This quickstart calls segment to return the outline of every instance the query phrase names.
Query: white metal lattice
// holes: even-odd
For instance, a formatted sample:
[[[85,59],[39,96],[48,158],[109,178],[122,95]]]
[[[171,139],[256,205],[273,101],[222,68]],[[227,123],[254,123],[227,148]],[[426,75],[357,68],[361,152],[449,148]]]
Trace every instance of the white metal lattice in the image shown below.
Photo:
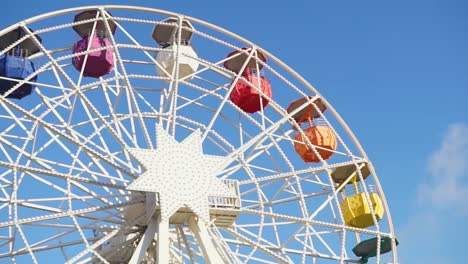
[[[361,146],[340,116],[312,86],[280,60],[254,44],[226,30],[197,19],[161,10],[128,6],[93,6],[68,9],[33,17],[0,31],[0,37],[19,26],[28,34],[0,51],[0,56],[7,54],[23,40],[32,39],[41,51],[28,57],[37,64],[35,72],[0,96],[0,263],[116,263],[123,262],[200,263],[359,263],[351,250],[360,241],[370,237],[395,239],[390,213],[375,171]],[[314,164],[303,162],[294,151],[294,134],[304,132],[285,109],[290,101],[308,96],[310,105],[317,97],[324,101],[329,109],[319,117],[337,136],[338,146],[331,159]],[[374,226],[363,229],[345,225],[339,204],[343,198],[342,188],[333,182],[331,174],[337,167],[356,165],[360,188],[370,203],[367,183],[373,183],[384,204],[385,218],[379,222],[373,216]],[[232,49],[237,50],[262,68],[273,87],[273,97],[266,108],[254,114],[247,114],[229,100],[229,96],[238,80],[246,82],[259,94],[264,95],[257,83],[250,83],[241,74],[222,67]],[[184,19],[191,22],[193,35],[190,50],[180,42],[173,45],[170,54],[149,37],[155,25],[165,25],[166,17],[176,17],[180,28]],[[72,54],[73,25],[104,22],[111,45]],[[96,79],[86,77],[72,66],[71,58],[105,50],[113,51],[114,68],[111,73]],[[35,85],[34,92],[20,101],[6,97],[25,83]],[[99,10],[94,19],[72,23],[66,20],[83,10]],[[396,249],[385,258],[377,254],[376,260],[397,263]],[[367,163],[372,176],[365,180],[358,166]],[[157,60],[158,56],[169,55],[175,64],[166,65]],[[117,25],[117,34],[110,34],[109,20]],[[259,51],[269,57],[267,62],[257,58]],[[308,146],[316,152],[317,148],[309,141]],[[42,44],[34,36],[42,37]],[[38,81],[30,81],[37,74]],[[15,80],[0,76],[2,80]]]

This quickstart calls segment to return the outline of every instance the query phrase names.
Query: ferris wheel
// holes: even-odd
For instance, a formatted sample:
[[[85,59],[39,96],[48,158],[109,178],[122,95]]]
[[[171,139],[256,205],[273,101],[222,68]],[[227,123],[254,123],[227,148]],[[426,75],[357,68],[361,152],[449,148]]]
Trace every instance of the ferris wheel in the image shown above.
[[[198,19],[166,11],[132,6],[89,6],[57,11],[27,19],[0,31],[0,263],[312,263],[397,263],[396,240],[388,207],[374,168],[349,128],[330,104],[311,85],[284,63],[255,44],[229,31]]]

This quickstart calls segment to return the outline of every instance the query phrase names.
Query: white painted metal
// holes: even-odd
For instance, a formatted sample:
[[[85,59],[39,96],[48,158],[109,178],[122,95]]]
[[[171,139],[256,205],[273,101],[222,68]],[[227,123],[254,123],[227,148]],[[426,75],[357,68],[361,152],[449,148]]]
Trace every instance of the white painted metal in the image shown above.
[[[163,218],[161,214],[157,216],[157,228],[158,226],[157,235],[157,253],[156,251],[157,256],[156,260],[158,264],[162,264],[169,263],[170,259],[169,252],[170,241],[169,240],[169,219],[167,219]]]
[[[127,190],[154,193],[158,193],[160,197],[158,203],[160,210],[162,221],[166,221],[182,207],[188,207],[196,215],[206,223],[209,223],[209,197],[218,196],[236,198],[235,193],[230,193],[231,191],[221,180],[212,176],[219,173],[227,164],[228,159],[224,157],[203,154],[201,136],[198,130],[184,140],[180,144],[159,125],[156,131],[157,149],[155,150],[133,148],[128,150],[134,158],[141,163],[145,171],[142,175],[127,187]]]
[[[193,75],[197,70],[199,66],[198,57],[192,46],[188,45],[182,45],[174,44],[163,49],[157,53],[156,60],[161,66],[156,67],[158,74],[164,77],[172,78],[172,74],[175,70],[177,50],[181,56],[180,57],[179,68],[178,75],[180,80],[187,80],[193,78]],[[161,69],[163,66],[164,70]],[[169,73],[170,75],[166,74]]]
[[[200,20],[161,10],[129,6],[92,6],[62,10],[31,18],[0,31],[0,36],[20,25],[29,34],[0,52],[0,56],[21,41],[35,34],[44,35],[41,51],[29,58],[41,61],[35,73],[40,76],[37,82],[31,82],[32,75],[11,89],[17,89],[22,83],[31,83],[37,87],[32,95],[18,102],[0,95],[0,263],[116,263],[118,258],[137,263],[143,259],[151,263],[219,263],[355,263],[359,261],[350,250],[357,242],[370,236],[395,238],[389,210],[375,171],[359,143],[340,116],[312,86],[280,60],[254,44],[230,32]],[[86,78],[70,66],[72,40],[61,37],[77,23],[65,20],[86,9],[98,9],[103,16],[90,20],[102,19],[108,32],[110,19],[122,33],[110,38],[115,55],[115,69],[112,73],[99,79]],[[363,162],[367,163],[371,174],[366,181],[373,181],[384,203],[387,218],[371,228],[361,229],[344,225],[339,205],[342,188],[332,183],[331,174],[335,168],[355,165],[357,169]],[[322,118],[335,132],[340,146],[331,159],[315,164],[305,164],[296,156],[292,147],[294,135],[303,131],[285,110],[290,101],[311,95],[310,102],[320,97],[329,108]],[[223,68],[227,53],[235,49],[241,52],[241,47],[250,47],[242,55],[258,69],[262,68],[273,85],[273,98],[267,108],[253,115],[244,113],[229,100],[229,94],[242,76]],[[192,25],[197,51],[210,47],[210,58],[198,58],[192,47],[178,43],[163,49],[145,42],[141,32],[149,32],[168,17],[177,17],[178,27],[186,20]],[[42,29],[40,21],[64,19],[63,23]],[[382,261],[397,263],[397,250],[391,256]],[[267,63],[257,57],[258,51],[267,56]],[[364,184],[360,186],[366,194],[370,191]],[[88,50],[76,55],[84,55],[97,50]],[[359,179],[364,182],[362,172],[358,171]],[[256,84],[249,84],[261,93]]]
[[[189,228],[193,233],[195,235],[196,239],[200,246],[202,253],[207,264],[221,264],[225,262],[221,257],[218,251],[214,245],[214,242],[208,232],[205,223],[201,222],[198,218],[194,217],[190,217],[188,221]]]

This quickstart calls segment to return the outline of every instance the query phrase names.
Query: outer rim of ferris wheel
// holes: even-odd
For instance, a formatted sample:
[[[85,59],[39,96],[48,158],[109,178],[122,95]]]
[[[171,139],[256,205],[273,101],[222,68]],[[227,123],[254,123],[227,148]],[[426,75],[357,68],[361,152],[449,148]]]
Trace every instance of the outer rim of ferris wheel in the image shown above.
[[[324,101],[328,109],[341,127],[353,142],[367,164],[382,200],[386,215],[389,231],[388,236],[392,238],[392,247],[395,248],[395,243],[393,225],[391,218],[389,209],[382,189],[374,169],[364,150],[350,129],[345,122],[336,111],[317,90],[298,74],[287,65],[268,52],[262,49],[253,43],[241,37],[226,30],[201,20],[179,14],[156,9],[131,6],[125,6],[107,5],[105,6],[92,6],[72,8],[48,13],[30,18],[6,28],[0,32],[0,36],[18,27],[25,28],[30,24],[53,17],[85,10],[96,10],[106,11],[110,10],[141,11],[161,14],[167,16],[172,16],[185,19],[194,23],[211,29],[235,39],[253,48],[266,55],[270,61],[274,62],[296,79],[318,98]],[[2,102],[10,107],[14,108],[15,104],[8,102],[6,98],[1,98]],[[47,51],[43,46],[42,53],[32,56],[32,58],[48,55],[43,51]],[[203,235],[203,229],[199,234],[201,240],[206,240],[206,235]],[[19,225],[19,219],[9,222],[12,225]],[[392,250],[393,260],[396,263],[396,250]],[[280,257],[278,260],[288,262],[288,259]],[[192,229],[196,229],[196,224],[192,221]],[[208,248],[215,246],[209,243],[205,246]],[[328,165],[326,161],[322,161],[326,168]],[[220,256],[214,256],[215,260],[223,257]],[[361,173],[359,171],[359,177],[363,180]],[[345,228],[347,227],[343,225],[336,227]],[[29,33],[31,37],[34,34],[30,31]],[[111,20],[111,18],[106,18],[105,21]],[[354,228],[346,228],[352,231]],[[274,100],[272,104],[275,108]],[[88,247],[92,252],[92,247]],[[363,233],[366,231],[358,230]],[[245,212],[250,211],[248,208]],[[51,61],[55,61],[52,57]],[[46,31],[46,28],[41,31]],[[341,261],[344,261],[342,256]],[[377,236],[380,238],[380,234]],[[298,126],[297,122],[295,125]],[[322,224],[327,225],[327,223]]]

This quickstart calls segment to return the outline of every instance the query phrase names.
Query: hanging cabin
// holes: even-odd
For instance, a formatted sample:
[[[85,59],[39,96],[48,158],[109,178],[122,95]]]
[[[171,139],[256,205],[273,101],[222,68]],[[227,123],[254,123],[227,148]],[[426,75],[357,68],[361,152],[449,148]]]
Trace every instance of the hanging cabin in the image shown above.
[[[298,99],[289,104],[287,108],[287,113],[290,114],[293,119],[299,124],[304,123],[311,119],[320,118],[322,113],[327,109],[326,105],[322,101],[320,98],[315,99],[311,96]]]
[[[383,218],[384,212],[384,208],[380,197],[371,186],[367,186],[369,198],[371,204],[368,203],[365,193],[360,192],[358,185],[359,180],[360,182],[359,171],[364,181],[370,174],[370,172],[367,163],[361,163],[357,165],[352,164],[336,168],[331,174],[333,181],[339,185],[338,190],[344,190],[346,185],[352,185],[351,194],[345,195],[340,205],[342,211],[345,224],[352,227],[365,228],[375,225],[372,214],[372,208],[374,212],[376,220],[379,221]]]
[[[185,79],[190,80],[199,67],[198,56],[191,45],[191,41],[194,28],[190,21],[182,20],[182,28],[179,35],[179,18],[171,17],[160,22],[162,24],[156,24],[152,33],[152,37],[159,45],[163,49],[156,54],[156,71],[160,76],[168,78],[175,77],[175,69],[177,57],[177,51],[179,54],[179,64],[178,79],[180,80]]]
[[[263,109],[267,106],[272,95],[272,90],[271,85],[267,78],[262,73],[263,64],[257,62],[259,60],[265,63],[267,59],[263,53],[257,50],[255,51],[253,56],[249,59],[250,48],[243,48],[242,51],[234,51],[228,54],[227,59],[224,63],[224,67],[238,74],[242,71],[241,76],[234,85],[234,86],[230,94],[230,100],[245,112],[250,113],[254,113]],[[262,92],[264,96],[261,95]]]
[[[378,250],[378,238],[374,237],[363,241],[356,245],[352,250],[356,256],[360,257],[360,263],[364,264],[368,262],[369,258],[377,256]],[[391,238],[387,237],[381,237],[380,242],[380,255],[382,255],[391,251],[392,251],[392,242]],[[397,239],[395,239],[395,246],[398,246],[399,243]]]
[[[303,133],[297,133],[294,138],[294,148],[304,162],[311,162],[318,163],[322,160],[327,160],[332,156],[337,147],[337,140],[334,131],[322,121],[320,117],[326,109],[326,105],[319,98],[312,101],[312,97],[305,97],[294,101],[288,106],[287,111],[291,116],[299,125],[306,124],[310,126],[302,130]],[[309,146],[308,140],[314,146],[314,147]]]
[[[116,28],[116,24],[111,20],[107,20],[110,28],[110,33],[106,28],[105,22],[102,20],[97,20],[94,22],[89,22],[87,23],[74,25],[73,28],[77,34],[82,38],[75,42],[73,48],[73,54],[77,54],[89,50],[104,48],[100,50],[91,52],[87,54],[77,55],[73,57],[72,62],[74,66],[78,71],[83,72],[83,76],[97,78],[101,77],[111,72],[114,66],[114,58],[110,34],[115,34]],[[105,16],[97,10],[89,10],[80,13],[74,17],[74,22],[78,22],[86,20],[103,18]]]
[[[0,77],[5,77],[0,79],[0,93],[8,98],[21,99],[31,94],[34,85],[32,83],[36,82],[38,78],[38,75],[31,76],[36,70],[34,62],[28,57],[40,51],[36,43],[32,38],[35,38],[38,42],[42,42],[42,40],[39,36],[35,35],[34,36],[27,38],[0,56]],[[19,27],[11,31],[0,37],[0,50],[4,50],[23,37],[28,34],[23,28]],[[11,89],[18,85],[18,82],[28,79],[29,80],[13,90]]]

